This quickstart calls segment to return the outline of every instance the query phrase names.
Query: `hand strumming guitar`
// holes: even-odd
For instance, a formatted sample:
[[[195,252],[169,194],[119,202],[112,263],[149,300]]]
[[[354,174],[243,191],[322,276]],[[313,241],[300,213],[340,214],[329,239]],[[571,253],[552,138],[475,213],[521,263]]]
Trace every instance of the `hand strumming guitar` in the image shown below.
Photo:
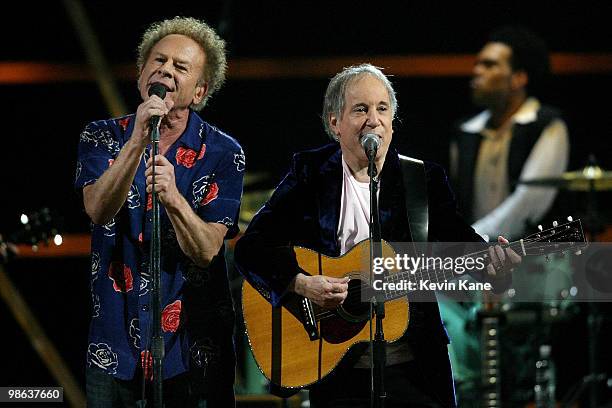
[[[299,273],[290,284],[290,290],[313,301],[316,304],[325,308],[332,309],[342,304],[348,295],[348,287],[349,277],[339,278],[321,275],[311,276]]]

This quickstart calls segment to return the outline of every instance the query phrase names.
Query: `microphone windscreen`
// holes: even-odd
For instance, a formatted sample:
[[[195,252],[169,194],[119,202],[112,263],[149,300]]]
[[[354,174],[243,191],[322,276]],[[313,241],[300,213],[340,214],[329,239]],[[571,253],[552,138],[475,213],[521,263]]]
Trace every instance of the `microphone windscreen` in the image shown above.
[[[150,86],[150,87],[148,91],[148,95],[150,96],[155,95],[159,97],[162,101],[165,97],[167,91],[167,87],[164,85],[160,83],[155,83]]]
[[[380,139],[377,134],[372,133],[368,133],[362,136],[361,143],[362,147],[367,151],[372,150],[377,150],[379,147],[380,143]]]

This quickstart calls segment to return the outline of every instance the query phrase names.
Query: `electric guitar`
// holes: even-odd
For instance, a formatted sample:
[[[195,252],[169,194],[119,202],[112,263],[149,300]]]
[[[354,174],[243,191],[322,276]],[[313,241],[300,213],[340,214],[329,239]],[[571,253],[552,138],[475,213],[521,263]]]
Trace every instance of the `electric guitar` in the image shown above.
[[[369,302],[362,302],[363,290],[373,292],[369,282],[369,269],[370,243],[367,239],[358,244],[341,257],[329,257],[306,248],[294,247],[298,265],[311,276],[320,274],[333,277],[350,277],[348,295],[343,304],[334,310],[323,309],[306,298],[296,295],[288,295],[282,306],[272,307],[266,296],[244,280],[242,291],[242,306],[247,335],[252,352],[259,368],[266,378],[278,386],[286,388],[300,388],[313,384],[331,373],[352,346],[358,343],[368,342],[370,338],[369,322],[371,318]],[[540,255],[574,249],[579,250],[586,245],[580,220],[569,221],[507,245],[521,256]],[[384,294],[386,312],[385,323],[385,335],[388,342],[395,342],[407,331],[410,314],[408,296],[409,290],[395,290]],[[443,283],[449,280],[448,270],[421,269],[416,271],[388,270],[382,279],[387,282],[399,282],[425,276],[431,283]],[[382,258],[394,258],[396,254],[389,243],[382,241]],[[487,250],[465,256],[488,258]]]

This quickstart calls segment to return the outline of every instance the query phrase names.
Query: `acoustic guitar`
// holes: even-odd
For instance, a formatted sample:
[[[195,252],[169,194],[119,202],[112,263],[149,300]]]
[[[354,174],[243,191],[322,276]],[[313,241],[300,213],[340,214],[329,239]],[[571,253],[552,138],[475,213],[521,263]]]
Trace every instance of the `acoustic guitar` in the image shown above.
[[[286,297],[282,306],[272,307],[267,298],[248,282],[244,280],[242,291],[242,305],[247,337],[254,357],[260,370],[269,381],[283,388],[301,388],[315,383],[331,373],[352,346],[370,341],[370,304],[366,300],[374,293],[370,285],[369,270],[370,242],[366,240],[358,244],[341,257],[329,257],[306,248],[294,247],[298,265],[306,272],[312,275],[323,275],[340,278],[349,276],[348,295],[342,305],[333,310],[323,309],[306,298],[293,294]],[[586,245],[580,220],[566,222],[507,245],[521,256],[539,255],[581,248]],[[397,341],[408,329],[410,310],[407,290],[384,291],[385,310],[384,329],[387,342]],[[447,270],[421,269],[415,271],[387,270],[387,275],[381,275],[384,282],[416,281],[426,278],[433,283],[444,283],[452,278]],[[396,254],[391,245],[382,241],[382,256],[394,258]],[[464,256],[488,258],[488,249]]]

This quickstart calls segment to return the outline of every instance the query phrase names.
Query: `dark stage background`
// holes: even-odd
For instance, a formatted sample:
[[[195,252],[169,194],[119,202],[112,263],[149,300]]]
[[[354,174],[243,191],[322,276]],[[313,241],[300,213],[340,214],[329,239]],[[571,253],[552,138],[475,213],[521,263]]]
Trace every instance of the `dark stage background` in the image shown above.
[[[207,20],[226,39],[230,58],[354,57],[354,63],[367,62],[374,56],[428,54],[476,54],[490,29],[505,23],[520,23],[537,31],[546,39],[552,52],[612,54],[611,3],[602,1],[460,2],[421,1],[389,2],[330,2],[212,1],[158,3],[105,1],[83,3],[110,65],[134,62],[139,36],[150,22],[176,15],[189,15]],[[110,116],[95,81],[0,82],[3,110],[3,156],[0,165],[4,188],[0,232],[16,229],[19,214],[46,206],[60,214],[64,233],[87,233],[88,223],[79,198],[72,188],[78,135],[88,122]],[[326,143],[319,116],[323,94],[329,78],[315,75],[310,78],[232,78],[231,67],[227,82],[202,113],[204,118],[237,138],[246,152],[248,172],[265,174],[264,180],[247,190],[273,188],[287,168],[292,152]],[[88,270],[89,259],[82,257],[16,259],[6,268],[80,382],[83,378],[89,308]],[[400,76],[393,79],[400,103],[394,141],[402,153],[445,164],[450,132],[453,122],[477,111],[470,105],[467,76],[422,76]],[[609,113],[612,69],[600,72],[555,75],[546,88],[541,100],[561,108],[570,130],[572,149],[570,170],[585,166],[589,153],[594,153],[601,167],[612,168],[612,117]],[[15,61],[86,65],[85,54],[62,1],[37,3],[13,2],[14,11],[5,12],[1,27],[3,42],[0,64]],[[56,385],[5,305],[0,302],[3,344],[0,385]],[[578,305],[574,318],[555,329],[560,376],[559,397],[586,372],[586,322],[584,305]],[[559,196],[559,208],[576,216],[584,213],[584,195],[565,192]],[[119,79],[119,89],[131,113],[140,102],[134,80]],[[610,193],[598,194],[604,228],[610,225]],[[601,344],[608,346],[610,322],[606,322]],[[602,361],[610,374],[610,353],[606,352]],[[241,365],[239,383],[246,388],[245,371]],[[238,288],[240,278],[232,276]],[[534,329],[526,326],[524,335]]]

